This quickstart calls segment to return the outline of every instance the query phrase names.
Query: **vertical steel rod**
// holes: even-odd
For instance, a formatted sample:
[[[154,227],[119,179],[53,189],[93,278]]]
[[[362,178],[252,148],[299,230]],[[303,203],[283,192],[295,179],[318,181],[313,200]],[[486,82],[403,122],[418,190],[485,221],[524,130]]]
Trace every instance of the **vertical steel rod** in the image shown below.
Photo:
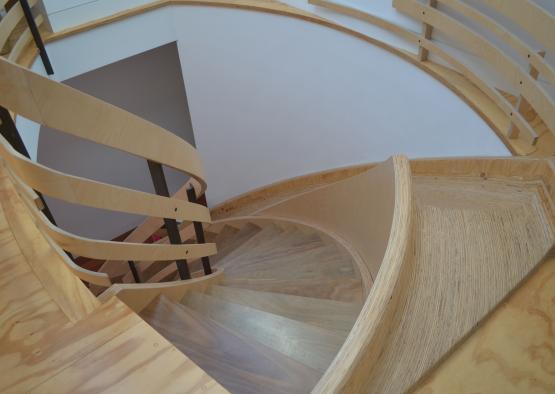
[[[134,279],[136,283],[141,283],[140,277],[134,262],[132,261],[128,261],[128,263]]]
[[[54,73],[50,60],[48,56],[41,36],[37,26],[33,17],[32,11],[27,0],[19,0],[21,6],[29,28],[39,52],[41,58],[46,71],[48,75],[53,75]]]
[[[197,243],[202,244],[206,243],[205,240],[205,236],[203,227],[202,223],[198,222],[193,222]],[[208,275],[212,273],[212,270],[210,265],[210,261],[208,256],[201,257],[201,259],[205,275]],[[187,189],[187,194],[189,202],[196,203],[197,201],[196,195],[194,187],[190,187],[192,188]]]
[[[147,160],[149,169],[156,193],[161,196],[170,197],[169,191],[163,170],[162,165],[158,163]],[[164,218],[165,227],[168,233],[168,237],[172,245],[173,244],[181,244],[182,242],[176,220],[172,219]],[[181,279],[190,279],[191,277],[188,265],[185,259],[176,260],[176,263],[179,273]]]
[[[17,152],[30,159],[30,156],[26,148],[14,122],[8,110],[0,105],[0,133],[11,145]],[[44,207],[43,212],[52,224],[57,225],[50,210],[43,196],[39,191],[35,191],[41,200]]]

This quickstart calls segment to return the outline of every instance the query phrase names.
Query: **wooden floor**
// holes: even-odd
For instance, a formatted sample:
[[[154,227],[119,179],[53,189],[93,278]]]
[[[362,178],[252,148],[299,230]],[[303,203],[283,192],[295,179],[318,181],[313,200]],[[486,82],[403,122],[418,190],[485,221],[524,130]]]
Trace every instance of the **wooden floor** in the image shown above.
[[[116,298],[102,305],[88,291],[80,281],[68,283],[63,278],[75,278],[58,258],[34,259],[48,250],[49,246],[44,238],[33,237],[37,230],[18,197],[10,181],[1,171],[0,177],[0,392],[5,393],[156,392],[226,392],[222,387]],[[53,272],[58,272],[58,287],[48,276]]]
[[[512,394],[529,393],[546,394],[555,392],[555,334],[553,330],[555,322],[555,250],[552,250],[540,267],[521,287],[498,308],[486,322],[429,376],[414,391],[421,394],[460,393],[497,393]]]
[[[416,202],[414,251],[406,268],[411,270],[409,278],[386,345],[370,376],[374,392],[405,392],[423,375],[444,357],[526,277],[542,259],[555,240],[552,224],[545,212],[537,192],[538,184],[515,181],[457,178],[413,177]]]

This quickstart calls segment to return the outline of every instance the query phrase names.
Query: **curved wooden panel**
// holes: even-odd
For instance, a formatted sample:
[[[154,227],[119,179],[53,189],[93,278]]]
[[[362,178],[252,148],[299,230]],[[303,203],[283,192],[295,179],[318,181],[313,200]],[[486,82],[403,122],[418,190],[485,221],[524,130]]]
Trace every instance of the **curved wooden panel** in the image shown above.
[[[9,62],[10,61],[16,62],[22,54],[25,48],[32,42],[33,38],[30,29],[26,28],[16,42],[11,51],[8,57]],[[34,19],[37,27],[40,27],[44,21],[43,15],[39,15]]]
[[[515,22],[539,42],[545,49],[555,53],[555,40],[552,38],[555,31],[555,18],[546,11],[540,6],[529,0],[481,0],[481,3],[495,10],[509,19]]]
[[[90,283],[105,287],[109,287],[112,283],[108,275],[104,273],[91,271],[85,269],[75,264],[61,248],[46,235],[42,233],[42,235],[51,247],[57,254],[71,272],[80,279]],[[30,188],[16,175],[12,173],[10,169],[6,167],[5,169],[10,177],[15,188],[21,199],[29,209],[34,209],[36,206],[38,210],[42,210],[42,202],[34,190]]]
[[[309,0],[308,3],[318,6],[340,13],[360,19],[396,34],[406,40],[414,44],[418,44],[418,39],[420,38],[417,34],[410,31],[385,19],[382,18],[344,4],[340,4],[333,1],[325,0]]]
[[[38,224],[48,236],[57,243],[65,250],[80,256],[103,260],[109,260],[126,261],[130,260],[137,261],[170,261],[184,259],[197,259],[206,256],[210,256],[216,254],[216,245],[212,243],[202,244],[177,244],[173,245],[157,244],[146,244],[130,243],[96,240],[74,235],[58,228],[54,226],[40,213],[41,217],[38,221]]]
[[[302,221],[308,224],[319,227],[348,241],[365,262],[373,280],[377,276],[388,244],[390,231],[395,210],[395,199],[397,183],[403,171],[407,171],[407,177],[410,185],[410,172],[407,158],[400,156],[394,156],[386,162],[361,174],[322,188],[318,188],[299,195],[257,212],[257,215],[271,215],[275,217],[289,218]],[[348,209],[344,209],[345,204],[349,204]]]
[[[430,40],[425,39],[420,36],[384,19],[355,8],[326,0],[309,0],[310,3],[366,21],[398,35],[412,43],[423,47],[428,51],[446,61],[454,67],[473,83],[477,86],[506,114],[517,127],[519,131],[523,132],[526,140],[532,145],[536,144],[538,137],[537,133],[518,111],[516,111],[508,101],[503,97],[499,91],[485,83],[483,80],[468,67]],[[533,57],[540,57],[543,63],[543,58],[534,53]]]
[[[356,322],[341,349],[326,372],[312,392],[319,393],[344,392],[348,393],[364,391],[369,370],[372,364],[378,357],[384,345],[384,339],[387,335],[399,302],[404,284],[410,271],[403,267],[410,249],[413,215],[413,201],[410,170],[408,160],[401,157],[394,157],[385,166],[393,166],[394,176],[394,208],[388,233],[389,237],[379,272]],[[374,193],[380,193],[380,187],[376,183]],[[380,224],[371,221],[368,225]]]
[[[529,63],[544,77],[555,86],[555,70],[550,64],[546,62],[544,58],[538,54],[536,49],[532,48],[517,36],[513,34],[496,21],[472,7],[459,0],[437,0],[448,6],[454,10],[478,23],[492,32],[499,38],[513,47],[523,58],[528,59]],[[552,28],[551,33],[555,35],[555,23]],[[522,1],[518,4],[526,3]]]
[[[60,257],[69,269],[75,276],[88,283],[104,287],[110,287],[112,284],[110,277],[105,273],[97,272],[88,270],[81,267],[71,260],[67,254],[49,237],[45,235],[45,238],[53,249],[57,252]]]
[[[65,174],[51,169],[28,159],[15,151],[4,138],[0,136],[0,154],[22,181],[32,188],[52,197],[73,203],[97,208],[149,216],[206,222],[210,222],[209,209],[201,205],[174,198],[169,198],[126,188],[107,184]]]
[[[12,32],[17,25],[24,17],[23,11],[19,2],[16,2],[0,22],[0,48],[2,48],[6,43]],[[30,7],[33,7],[37,2],[37,0],[30,0],[29,3]]]
[[[453,18],[432,7],[410,0],[394,0],[394,6],[399,10],[440,30],[462,44],[471,51],[481,57],[493,67],[510,83],[519,90],[520,94],[530,103],[551,131],[555,134],[555,103],[540,85],[528,74],[506,54],[481,36]]]
[[[129,243],[99,240],[91,239],[75,235],[68,232],[55,226],[40,212],[32,201],[28,199],[26,194],[22,193],[21,196],[35,219],[37,225],[47,237],[56,242],[63,250],[71,252],[79,256],[103,260],[116,260],[116,263],[130,260],[159,261],[170,261],[184,259],[197,259],[201,257],[214,255],[217,252],[215,243],[197,244],[177,244],[169,245]]]
[[[205,187],[200,159],[196,150],[188,143],[170,132],[126,111],[55,81],[49,79],[3,59],[0,59],[0,104],[16,113],[43,125],[88,140],[120,150],[182,171],[192,176]]]
[[[220,283],[224,278],[222,270],[215,270],[212,274],[190,280],[160,283],[144,284],[114,284],[99,297],[101,301],[106,301],[111,297],[116,296],[133,310],[138,313],[148,305],[156,297],[162,295],[174,301],[179,302],[188,291],[202,291],[213,285]]]

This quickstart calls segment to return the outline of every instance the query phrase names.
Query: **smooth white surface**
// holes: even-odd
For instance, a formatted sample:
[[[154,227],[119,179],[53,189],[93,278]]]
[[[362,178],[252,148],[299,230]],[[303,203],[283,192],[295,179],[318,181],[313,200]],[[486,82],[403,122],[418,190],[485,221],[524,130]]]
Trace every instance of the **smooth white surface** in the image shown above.
[[[450,90],[414,66],[387,52],[353,37],[315,24],[276,15],[212,7],[174,6],[137,16],[47,45],[59,79],[62,80],[177,39],[197,145],[206,168],[209,203],[214,204],[256,187],[293,176],[345,165],[381,160],[394,153],[405,153],[412,157],[483,155],[508,155],[508,151],[484,122]]]

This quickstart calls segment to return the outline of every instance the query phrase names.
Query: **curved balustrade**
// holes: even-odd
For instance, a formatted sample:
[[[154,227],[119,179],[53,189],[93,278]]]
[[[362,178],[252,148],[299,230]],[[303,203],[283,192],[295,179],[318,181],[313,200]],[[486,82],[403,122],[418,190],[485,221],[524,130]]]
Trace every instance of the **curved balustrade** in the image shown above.
[[[412,208],[413,202],[410,165],[406,157],[395,157],[361,174],[322,188],[318,188],[279,203],[257,213],[279,217],[293,217],[306,223],[317,226],[346,239],[361,256],[373,278],[373,285],[358,318],[342,348],[313,391],[314,393],[335,392],[361,392],[373,362],[381,350],[395,311],[404,278],[410,270],[404,269],[405,257],[409,250],[412,228]],[[348,200],[350,209],[338,209]],[[360,201],[360,206],[351,206],[356,201]]]
[[[200,258],[216,254],[215,244],[175,244],[175,238],[171,244],[143,244],[144,239],[134,242],[115,242],[84,238],[65,231],[52,224],[41,211],[42,205],[34,189],[49,196],[73,203],[102,209],[148,216],[149,230],[160,228],[164,220],[174,220],[211,223],[209,208],[196,203],[183,201],[182,191],[178,198],[147,193],[66,174],[49,168],[30,160],[18,152],[2,137],[0,141],[0,154],[9,169],[21,195],[47,239],[53,242],[66,251],[85,257],[103,260],[110,260],[110,264],[139,260],[144,261],[181,261]],[[185,173],[192,177],[183,190],[190,186],[196,187],[198,193],[202,193],[205,188],[201,163],[196,150],[186,142],[168,131],[123,110],[64,85],[38,75],[7,60],[0,59],[0,105],[41,124],[84,139],[107,146],[144,158],[158,166],[166,165]],[[91,283],[103,286],[109,284],[106,274],[98,274],[79,269],[69,259],[65,258],[66,263],[77,276]],[[144,224],[140,230],[145,231]]]
[[[452,17],[431,6],[407,0],[395,0],[393,3],[396,8],[420,20],[427,25],[435,27],[464,45],[470,50],[478,54],[491,65],[514,86],[541,117],[551,131],[555,133],[555,103],[541,85],[511,58],[493,44]],[[521,138],[532,146],[537,143],[538,133],[520,110],[520,105],[514,106],[493,86],[483,79],[474,71],[431,39],[417,34],[391,22],[362,10],[327,0],[308,0],[313,4],[366,21],[391,32],[444,60],[476,86],[504,113],[508,120],[507,128],[503,131],[509,139]],[[544,60],[543,56],[491,18],[472,7],[458,0],[437,0],[442,4],[473,20],[513,47],[536,70],[552,83],[555,82],[555,69]],[[553,19],[543,11],[543,21]],[[518,18],[515,14],[506,10],[505,14]],[[531,27],[527,23],[521,22],[522,27]]]
[[[9,60],[16,62],[22,58],[24,51],[33,40],[31,29],[28,27],[22,30],[18,27],[25,17],[23,9],[19,2],[15,2],[0,21],[0,50],[7,44],[7,52],[2,54]],[[34,17],[36,27],[40,27],[45,21],[44,15],[39,14]],[[28,0],[28,4],[31,8],[38,4],[38,0]],[[8,0],[0,2],[0,8],[4,8]]]

